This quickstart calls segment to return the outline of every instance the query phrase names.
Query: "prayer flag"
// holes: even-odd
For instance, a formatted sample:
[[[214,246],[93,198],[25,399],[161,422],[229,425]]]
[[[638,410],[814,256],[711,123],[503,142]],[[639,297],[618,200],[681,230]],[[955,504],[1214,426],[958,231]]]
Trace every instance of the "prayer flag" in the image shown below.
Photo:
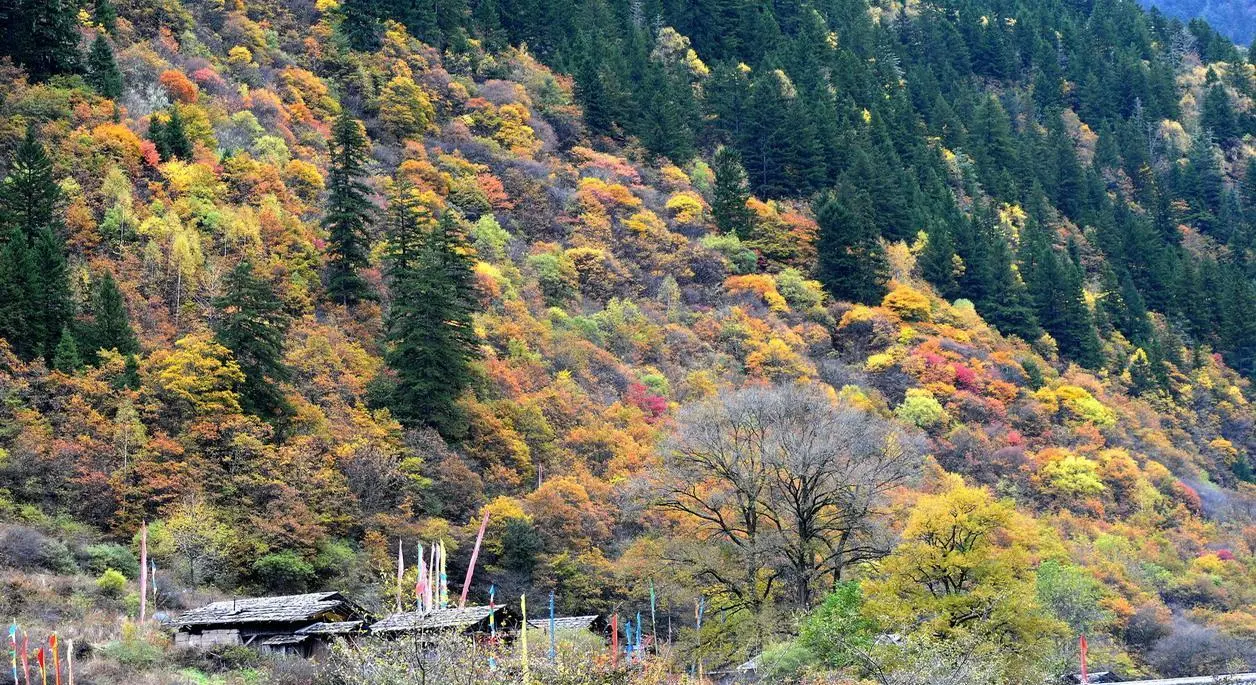
[[[476,538],[462,589],[458,606],[461,608],[465,606],[466,600],[481,546],[489,518],[489,514],[487,510],[483,516]]]
[[[521,595],[522,631],[522,654],[521,658],[522,668],[523,685],[530,685],[530,677],[528,661],[528,640],[526,600],[526,595]]]
[[[396,612],[402,612],[402,594],[404,567],[403,548],[403,543],[399,538],[397,564],[397,589]]]

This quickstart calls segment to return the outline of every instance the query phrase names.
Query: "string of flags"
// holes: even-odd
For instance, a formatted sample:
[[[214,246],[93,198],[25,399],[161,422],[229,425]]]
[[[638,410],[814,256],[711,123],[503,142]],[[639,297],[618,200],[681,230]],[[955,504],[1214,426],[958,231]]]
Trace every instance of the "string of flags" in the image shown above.
[[[31,656],[33,656],[38,676],[42,685],[48,685],[50,675],[54,685],[74,685],[73,651],[74,647],[73,640],[67,640],[63,649],[56,632],[51,633],[47,640],[47,647],[39,646],[32,652],[30,648],[29,634],[14,621],[9,627],[8,636],[11,659],[11,672],[14,685],[30,685],[32,681]],[[66,655],[65,668],[62,668],[61,654],[63,650]],[[20,633],[22,640],[17,639]],[[66,678],[63,682],[63,673]]]
[[[449,607],[449,597],[446,549],[443,540],[430,544],[426,560],[422,542],[416,545],[417,572],[414,593],[415,603],[417,611],[427,613],[436,609],[444,609]],[[404,602],[403,596],[405,565],[403,542],[399,540],[398,545],[397,570],[397,587],[396,608],[398,612],[402,611]]]

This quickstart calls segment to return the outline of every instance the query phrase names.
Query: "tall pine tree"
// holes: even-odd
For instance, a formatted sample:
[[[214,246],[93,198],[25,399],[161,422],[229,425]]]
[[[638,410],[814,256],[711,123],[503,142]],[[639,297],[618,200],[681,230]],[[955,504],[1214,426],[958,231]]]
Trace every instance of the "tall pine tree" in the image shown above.
[[[387,318],[385,361],[393,374],[384,399],[399,419],[407,424],[432,426],[449,438],[461,434],[464,422],[456,401],[472,380],[471,362],[478,356],[478,341],[471,324],[475,303],[472,254],[458,221],[448,210],[434,227],[427,228],[404,188],[391,207],[389,269],[391,302]]]
[[[241,406],[245,411],[269,420],[281,419],[292,410],[278,384],[290,378],[290,371],[283,361],[284,342],[289,321],[269,284],[255,274],[253,264],[246,259],[240,262],[224,279],[224,291],[213,303],[220,313],[215,329],[217,340],[231,351],[245,378],[241,391]]]
[[[735,235],[744,240],[749,238],[754,223],[751,211],[746,204],[750,197],[745,171],[741,164],[740,156],[734,148],[722,146],[715,153],[712,167],[715,177],[711,205],[712,215],[718,229],[723,233]]]
[[[57,217],[63,194],[55,179],[52,162],[38,138],[37,128],[31,124],[16,151],[7,176],[0,188],[0,216],[7,225],[17,228],[29,239],[33,239],[41,228],[58,229],[60,225]]]
[[[844,187],[840,191],[823,193],[813,206],[819,232],[817,246],[818,257],[816,277],[835,298],[870,304],[878,304],[885,293],[888,276],[888,264],[873,221],[871,202],[863,190]]]
[[[101,95],[115,100],[121,96],[123,88],[123,79],[115,59],[113,51],[108,41],[103,34],[97,34],[89,52],[87,60],[87,71],[86,78],[89,84]]]
[[[93,319],[85,328],[83,336],[89,347],[89,358],[94,361],[99,350],[115,350],[125,356],[133,355],[140,351],[137,337],[130,324],[123,296],[110,272],[106,270],[95,291],[91,308]]]
[[[327,278],[327,289],[330,297],[345,306],[374,296],[358,272],[368,265],[368,231],[375,209],[370,200],[370,190],[362,180],[366,175],[365,167],[369,153],[369,144],[360,123],[345,112],[341,112],[334,125],[332,135],[327,208],[323,224],[329,235]]]

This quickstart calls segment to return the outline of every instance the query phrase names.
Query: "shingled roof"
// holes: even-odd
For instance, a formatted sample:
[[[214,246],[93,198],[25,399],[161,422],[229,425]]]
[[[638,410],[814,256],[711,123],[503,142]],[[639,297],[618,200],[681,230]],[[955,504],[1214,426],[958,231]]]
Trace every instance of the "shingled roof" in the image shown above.
[[[555,617],[554,622],[555,630],[588,630],[599,617],[598,615]],[[539,619],[533,619],[528,621],[529,626],[534,629],[549,630],[550,622],[548,618],[541,618]]]
[[[345,617],[361,613],[338,592],[322,592],[309,594],[219,601],[186,612],[173,621],[174,625],[183,626],[229,625],[252,623],[295,623],[315,620],[329,613],[335,612]]]
[[[392,614],[371,626],[371,633],[436,630],[451,628],[465,628],[483,621],[495,612],[500,611],[502,607],[473,606],[460,608],[437,609],[427,613],[415,612],[404,612]]]
[[[358,632],[363,626],[364,621],[344,621],[342,622],[326,622],[318,623],[293,631],[298,635],[337,635]]]

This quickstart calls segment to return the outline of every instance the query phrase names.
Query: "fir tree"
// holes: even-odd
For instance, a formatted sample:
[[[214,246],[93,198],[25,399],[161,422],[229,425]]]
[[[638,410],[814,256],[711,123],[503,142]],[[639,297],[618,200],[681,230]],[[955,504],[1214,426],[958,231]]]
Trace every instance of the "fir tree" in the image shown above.
[[[712,215],[718,229],[723,233],[735,235],[744,240],[749,239],[753,226],[753,216],[746,204],[750,197],[746,179],[746,173],[740,162],[740,156],[734,148],[723,146],[716,151],[713,161],[712,170],[715,176],[711,205]]]
[[[418,224],[418,216],[403,198],[396,199],[392,210],[389,263],[391,302],[387,319],[385,360],[394,377],[384,399],[398,418],[409,425],[429,425],[449,437],[462,433],[462,416],[456,401],[472,380],[471,362],[478,356],[478,341],[471,324],[474,301],[474,279],[470,250],[457,220],[447,211],[436,226],[426,231]]]
[[[245,411],[270,420],[283,418],[291,409],[278,384],[290,379],[290,372],[283,360],[284,341],[289,321],[269,284],[255,275],[252,263],[246,259],[240,262],[224,279],[224,292],[213,303],[221,315],[215,326],[216,339],[231,351],[246,379],[241,389],[241,406]]]
[[[1093,369],[1101,362],[1101,350],[1090,311],[1084,301],[1080,272],[1072,263],[1055,254],[1044,231],[1036,222],[1031,220],[1022,233],[1020,273],[1034,302],[1035,315],[1041,325],[1057,342],[1061,355]]]
[[[327,208],[323,224],[329,235],[327,279],[327,289],[330,297],[345,306],[374,296],[358,272],[368,265],[368,229],[374,213],[374,207],[370,200],[370,190],[363,181],[370,146],[360,123],[343,111],[333,126],[329,175]]]
[[[871,216],[871,203],[864,191],[844,188],[838,191],[822,194],[813,206],[819,232],[817,246],[818,258],[816,276],[835,298],[869,304],[878,304],[885,293],[888,276],[888,265]]]
[[[97,0],[93,5],[92,21],[112,34],[116,28],[117,11],[115,6],[111,0]]]
[[[60,225],[56,218],[62,200],[62,192],[54,176],[53,165],[43,146],[38,140],[36,127],[31,124],[16,151],[7,176],[0,188],[0,213],[5,223],[22,231],[27,238],[33,239],[41,228],[58,229]]]
[[[172,106],[169,110],[169,118],[163,129],[163,140],[166,153],[165,157],[187,160],[191,158],[193,153],[193,146],[187,135],[182,116],[177,106]]]
[[[1215,139],[1223,145],[1238,137],[1239,129],[1238,121],[1223,84],[1215,83],[1206,92],[1200,111],[1200,126],[1210,132]]]
[[[78,49],[78,19],[79,3],[75,0],[0,0],[0,17],[3,21],[4,30],[0,32],[0,53],[10,56],[17,63],[23,66],[34,80],[42,80],[54,75],[73,72],[79,67],[80,55]]]
[[[68,325],[62,328],[59,340],[55,348],[52,360],[52,368],[65,374],[72,374],[79,370],[83,365],[75,339]]]
[[[112,49],[108,41],[103,34],[97,34],[89,52],[87,60],[87,82],[101,95],[115,100],[121,96],[123,89],[123,82],[122,75],[116,63]]]
[[[49,362],[59,340],[62,328],[70,322],[73,315],[73,305],[69,285],[64,243],[51,229],[44,227],[39,230],[31,244],[31,262],[34,270],[31,279],[32,288],[29,302],[30,312],[27,322],[31,329],[31,333],[38,340],[39,348]]]
[[[39,340],[32,334],[31,320],[33,314],[31,303],[33,288],[32,278],[34,269],[27,238],[20,230],[14,228],[9,231],[8,239],[0,250],[0,337],[7,341],[18,356],[29,359],[36,355]]]
[[[943,298],[952,299],[958,296],[958,285],[955,277],[956,267],[956,257],[954,241],[946,225],[938,225],[929,231],[925,246],[918,260],[922,277],[936,288]]]
[[[115,350],[124,355],[130,356],[139,352],[139,344],[135,333],[130,324],[123,296],[110,272],[106,270],[94,294],[91,310],[94,318],[86,328],[84,337],[89,346],[89,355],[94,361],[99,350]]]

